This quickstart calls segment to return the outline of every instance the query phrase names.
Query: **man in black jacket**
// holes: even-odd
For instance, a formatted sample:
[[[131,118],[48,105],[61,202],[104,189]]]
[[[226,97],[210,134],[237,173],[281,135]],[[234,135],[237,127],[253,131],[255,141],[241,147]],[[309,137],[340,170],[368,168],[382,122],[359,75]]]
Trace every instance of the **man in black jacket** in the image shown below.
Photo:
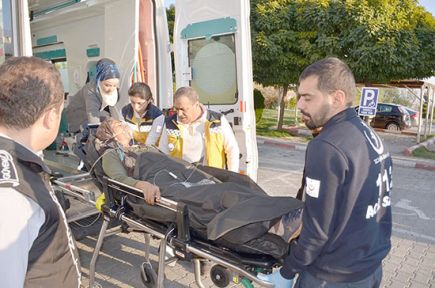
[[[370,127],[361,121],[351,105],[356,96],[354,76],[348,66],[337,58],[326,58],[307,67],[300,76],[298,91],[298,107],[307,119],[307,126],[316,127],[323,127],[321,133],[309,143],[306,153],[305,174],[305,204],[302,221],[303,226],[299,239],[291,245],[289,254],[280,270],[262,277],[280,287],[291,287],[293,276],[299,274],[295,287],[379,287],[382,276],[382,261],[389,252],[392,224],[390,196],[392,192],[392,161],[381,140]]]
[[[35,57],[11,57],[0,66],[0,279],[2,287],[16,288],[29,287],[80,287],[81,276],[77,250],[62,209],[49,183],[50,171],[40,157],[42,150],[52,143],[57,134],[64,103],[63,99],[64,91],[59,73],[53,65]]]

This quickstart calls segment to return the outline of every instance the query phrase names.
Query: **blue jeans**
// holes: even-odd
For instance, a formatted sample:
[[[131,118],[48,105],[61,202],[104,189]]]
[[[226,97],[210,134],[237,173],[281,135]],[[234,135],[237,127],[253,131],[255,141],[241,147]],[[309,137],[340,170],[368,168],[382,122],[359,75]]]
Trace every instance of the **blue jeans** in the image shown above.
[[[372,274],[365,278],[357,282],[339,283],[328,282],[324,280],[319,279],[307,272],[300,273],[298,278],[293,288],[312,288],[316,287],[327,288],[379,288],[381,283],[382,275],[382,265],[380,265]]]

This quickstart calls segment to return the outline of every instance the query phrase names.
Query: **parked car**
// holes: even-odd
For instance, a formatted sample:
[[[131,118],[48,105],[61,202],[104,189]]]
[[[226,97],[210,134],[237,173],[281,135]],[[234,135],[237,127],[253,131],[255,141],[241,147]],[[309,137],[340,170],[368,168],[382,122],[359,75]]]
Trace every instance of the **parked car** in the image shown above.
[[[418,114],[419,116],[418,112],[408,107],[404,107],[407,111],[410,116],[411,126],[415,127],[418,126]]]
[[[387,103],[378,103],[375,117],[371,117],[370,125],[375,128],[379,128],[398,131],[411,127],[411,123],[410,116],[408,112],[405,107],[400,105]],[[360,106],[356,106],[355,109],[358,114],[359,107]]]

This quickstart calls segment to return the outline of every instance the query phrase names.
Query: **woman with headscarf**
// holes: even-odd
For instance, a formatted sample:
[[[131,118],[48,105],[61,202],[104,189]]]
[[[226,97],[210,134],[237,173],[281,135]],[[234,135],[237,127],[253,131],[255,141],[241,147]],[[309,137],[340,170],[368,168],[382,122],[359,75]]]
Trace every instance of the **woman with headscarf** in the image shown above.
[[[73,96],[72,96],[66,109],[66,113],[68,121],[69,130],[72,134],[87,129],[87,124],[97,124],[110,117],[112,118],[121,120],[122,118],[121,114],[115,106],[119,99],[119,92],[118,90],[120,78],[120,72],[114,61],[107,58],[103,58],[96,63],[96,77],[89,82]]]

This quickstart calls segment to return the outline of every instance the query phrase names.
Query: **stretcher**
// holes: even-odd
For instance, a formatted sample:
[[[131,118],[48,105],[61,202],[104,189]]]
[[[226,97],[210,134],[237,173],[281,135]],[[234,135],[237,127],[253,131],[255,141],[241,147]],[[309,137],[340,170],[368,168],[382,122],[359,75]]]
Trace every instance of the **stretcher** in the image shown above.
[[[264,287],[274,287],[273,285],[258,278],[257,273],[270,273],[276,267],[282,265],[282,260],[258,250],[258,246],[250,247],[249,243],[235,247],[227,246],[198,237],[189,225],[188,209],[187,205],[163,198],[154,206],[148,206],[152,209],[161,209],[162,213],[172,213],[175,221],[167,222],[160,222],[137,216],[127,203],[128,196],[144,200],[142,191],[103,176],[102,189],[90,190],[82,187],[90,187],[85,183],[96,181],[90,173],[83,173],[65,177],[53,177],[52,182],[56,190],[88,204],[95,206],[97,199],[102,192],[105,197],[105,202],[101,207],[100,212],[104,219],[93,254],[89,269],[90,287],[100,287],[95,281],[95,273],[96,263],[103,241],[107,236],[126,231],[138,231],[144,233],[145,249],[145,257],[141,267],[141,277],[145,287],[163,287],[165,268],[167,264],[177,259],[193,262],[194,268],[195,280],[198,287],[204,287],[201,278],[201,263],[206,260],[215,264],[210,270],[210,278],[217,287],[226,287],[232,282],[241,284],[245,287],[254,287],[253,282]],[[157,271],[150,265],[150,237],[160,240]],[[167,247],[173,249],[175,256],[165,260]],[[117,221],[122,224],[109,229],[109,224],[113,221]]]

